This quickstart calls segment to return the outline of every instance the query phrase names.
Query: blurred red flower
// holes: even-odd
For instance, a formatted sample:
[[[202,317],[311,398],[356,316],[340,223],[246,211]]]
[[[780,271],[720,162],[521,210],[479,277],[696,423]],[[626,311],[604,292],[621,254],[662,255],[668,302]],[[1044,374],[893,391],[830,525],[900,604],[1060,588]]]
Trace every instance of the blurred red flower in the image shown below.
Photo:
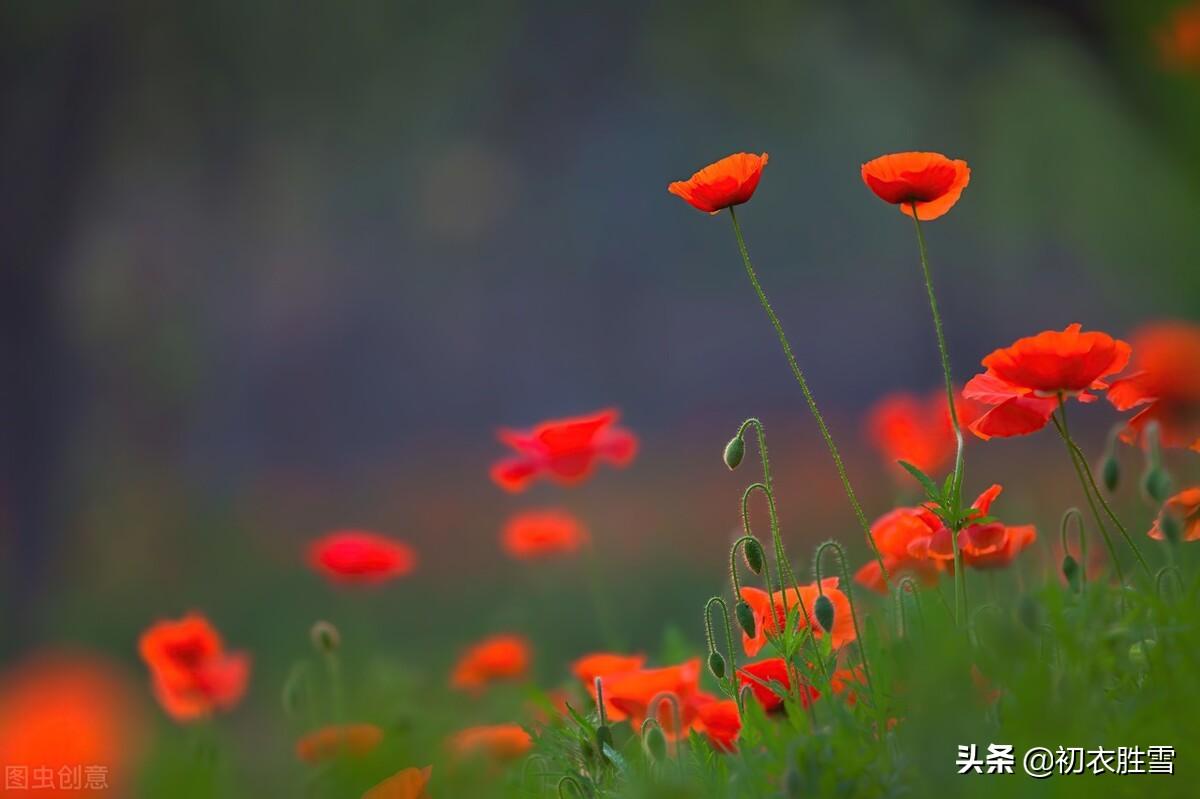
[[[956,444],[945,392],[940,388],[925,398],[906,392],[897,392],[886,395],[873,405],[868,412],[866,425],[869,438],[888,464],[895,466],[897,461],[903,460],[928,473],[934,473],[954,456]],[[982,410],[978,404],[964,398],[956,391],[956,409],[961,426],[969,425]]]
[[[882,200],[898,206],[903,213],[912,217],[914,203],[920,220],[925,221],[936,219],[949,211],[957,201],[970,180],[970,169],[964,160],[952,160],[941,154],[928,152],[904,152],[881,156],[862,165],[861,174],[866,185]]]
[[[699,210],[714,214],[726,208],[747,202],[756,190],[762,171],[768,160],[766,152],[760,155],[736,153],[709,165],[694,174],[686,181],[677,181],[669,184],[668,191],[682,199]]]
[[[999,522],[968,523],[958,534],[958,542],[964,565],[981,570],[1007,567],[1026,548],[1036,540],[1036,531],[1034,525],[1007,526]],[[935,516],[936,526],[927,536],[913,540],[909,545],[910,554],[919,557],[926,557],[945,563],[949,567],[953,561],[953,543],[950,530]],[[974,501],[970,518],[977,519],[987,516],[992,502],[1002,491],[1000,484],[993,484]]]
[[[377,584],[408,574],[416,567],[416,555],[412,548],[403,542],[364,530],[344,530],[331,533],[314,541],[309,545],[308,558],[310,566],[334,582],[348,584]]]
[[[740,733],[741,723],[736,700],[729,699],[698,703],[694,728],[703,733],[717,751],[731,753],[736,751],[736,741]]]
[[[177,621],[162,621],[155,624],[142,634],[139,647],[141,656],[150,670],[154,694],[165,711],[177,721],[184,722],[205,718],[218,710],[229,710],[238,704],[245,692],[250,675],[250,657],[243,652],[226,652],[220,636],[207,619],[200,614],[192,613]]]
[[[386,779],[364,793],[362,799],[429,799],[430,795],[426,789],[431,777],[432,766],[422,768],[406,768]]]
[[[590,696],[596,702],[595,678],[600,677],[606,687],[610,677],[641,670],[646,658],[642,655],[629,655],[601,652],[586,655],[576,660],[571,666],[572,673],[579,679]],[[606,690],[605,705],[606,713],[611,721],[620,721],[625,719],[625,713],[613,704],[610,696]]]
[[[1131,336],[1133,354],[1130,374],[1113,381],[1106,397],[1120,412],[1145,405],[1129,422],[1121,437],[1125,442],[1134,443],[1151,421],[1158,422],[1162,445],[1169,447],[1186,447],[1200,452],[1200,326],[1184,322],[1159,322],[1141,328]]]
[[[916,556],[910,553],[910,547],[914,541],[928,536],[941,525],[941,520],[927,508],[921,506],[897,508],[883,515],[872,524],[871,532],[889,574],[896,577],[907,573],[927,585],[935,584],[944,565],[941,561]],[[888,591],[877,560],[871,559],[855,574],[855,580],[869,589],[884,594]]]
[[[1046,331],[1017,341],[1009,347],[995,350],[981,361],[986,371],[972,378],[963,389],[964,396],[994,407],[969,426],[980,438],[1019,436],[1031,433],[1043,428],[1059,405],[1058,395],[1073,397],[1084,403],[1094,401],[1096,397],[1088,391],[1107,389],[1103,379],[1124,369],[1130,358],[1130,345],[1103,332],[1081,332],[1081,324],[1072,324],[1062,331]]]
[[[581,521],[566,511],[554,509],[524,511],[510,518],[502,532],[502,544],[506,553],[515,559],[528,560],[576,552],[589,541],[588,531]]]
[[[496,725],[470,727],[460,731],[451,737],[449,744],[451,751],[460,756],[475,756],[480,755],[498,761],[509,761],[521,758],[532,746],[532,738],[525,729],[515,724],[500,724]]]
[[[750,685],[756,699],[766,711],[776,710],[783,705],[784,699],[770,686],[773,682],[779,684],[785,692],[791,692],[792,685],[786,661],[781,658],[768,658],[755,663],[751,663],[739,668],[739,684],[743,686]],[[811,685],[805,685],[800,697],[803,706],[807,707],[810,702],[820,697],[819,691]]]
[[[343,756],[354,757],[363,757],[376,749],[383,739],[383,730],[374,724],[364,723],[353,723],[323,727],[308,733],[297,742],[296,749],[297,757],[304,762],[315,764]]]
[[[1161,527],[1164,515],[1173,514],[1178,520],[1180,524],[1180,539],[1184,541],[1193,541],[1200,540],[1200,486],[1193,486],[1184,490],[1167,499],[1148,533],[1150,537],[1159,540],[1164,540],[1165,536]]]
[[[5,794],[60,799],[82,795],[93,777],[83,769],[101,769],[106,790],[95,791],[107,795],[129,795],[132,772],[145,744],[145,718],[134,691],[118,667],[94,655],[65,651],[47,651],[33,654],[0,672],[0,764],[7,768],[28,768],[32,787],[34,769],[44,769],[53,775],[54,787],[17,789]]]
[[[606,704],[610,703],[628,718],[635,728],[639,727],[652,711],[655,715],[668,738],[674,738],[677,732],[671,702],[663,698],[671,694],[678,702],[682,728],[686,730],[696,717],[698,703],[707,699],[699,690],[700,660],[696,658],[680,664],[661,668],[645,669],[612,676],[604,680]]]
[[[617,467],[627,466],[637,454],[638,439],[628,430],[614,426],[619,415],[616,410],[608,409],[590,415],[543,422],[530,431],[500,429],[498,439],[516,451],[517,456],[497,462],[491,469],[491,477],[500,487],[512,492],[524,491],[536,478],[545,476],[564,484],[573,484],[584,480],[590,475],[598,461],[606,461]]]
[[[798,597],[802,602],[805,613],[800,613],[797,620],[798,630],[811,625],[815,602],[822,591],[832,602],[835,612],[832,636],[832,646],[836,649],[856,638],[849,600],[839,588],[839,577],[823,578],[820,592],[816,583],[800,586]],[[765,591],[752,587],[742,587],[741,596],[751,608],[756,622],[756,634],[752,638],[743,631],[743,646],[747,656],[754,657],[768,641],[768,633],[775,635],[782,629],[785,622],[785,604],[782,592],[777,591],[768,596]],[[794,587],[788,590],[787,605],[789,610],[794,609],[797,601],[797,593]],[[818,624],[813,627],[816,637],[820,640],[826,633]]]
[[[1163,65],[1170,69],[1183,70],[1200,68],[1200,4],[1194,3],[1174,9],[1167,23],[1156,32],[1155,40]]]
[[[515,635],[503,634],[487,638],[468,649],[458,662],[451,676],[451,684],[454,688],[478,694],[490,683],[501,680],[516,680],[524,677],[528,669],[530,658],[530,647],[525,638]]]

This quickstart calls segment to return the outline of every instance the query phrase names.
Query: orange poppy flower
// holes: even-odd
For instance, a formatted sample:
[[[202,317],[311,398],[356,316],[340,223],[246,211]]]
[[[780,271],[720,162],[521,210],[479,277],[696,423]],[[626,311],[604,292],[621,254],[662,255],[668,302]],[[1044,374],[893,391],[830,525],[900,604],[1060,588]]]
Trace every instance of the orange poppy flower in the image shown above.
[[[615,675],[604,680],[605,699],[629,719],[635,728],[641,725],[650,713],[656,711],[656,716],[668,738],[675,737],[675,723],[673,711],[668,701],[660,701],[657,708],[650,708],[656,697],[669,694],[678,699],[682,728],[687,729],[695,718],[697,710],[697,702],[702,696],[699,689],[700,671],[700,659],[696,658],[680,664],[662,668],[646,669]]]
[[[1167,500],[1148,533],[1150,537],[1160,541],[1166,539],[1161,527],[1164,514],[1174,514],[1181,523],[1181,541],[1193,541],[1200,540],[1200,486],[1195,486],[1183,490]]]
[[[736,752],[736,742],[740,733],[741,723],[736,700],[717,700],[700,703],[697,708],[694,728],[703,733],[713,747],[719,752],[730,753]]]
[[[495,725],[471,727],[460,731],[451,738],[449,744],[452,751],[459,756],[484,756],[493,760],[505,762],[521,758],[532,746],[532,738],[524,728],[515,724],[499,724]]]
[[[682,199],[699,210],[713,214],[729,207],[747,202],[756,190],[762,171],[768,160],[766,152],[760,155],[737,152],[703,168],[686,181],[677,181],[669,184],[668,191]]]
[[[871,525],[871,532],[889,575],[909,574],[927,585],[935,584],[944,565],[939,561],[910,555],[910,546],[913,541],[927,537],[941,525],[941,521],[928,509],[922,506],[897,508],[880,517]],[[882,594],[887,594],[887,587],[877,560],[871,559],[855,574],[855,580],[869,589]]]
[[[1074,397],[1082,402],[1094,402],[1095,396],[1090,391],[1107,389],[1105,378],[1123,370],[1130,359],[1130,345],[1103,332],[1081,332],[1081,325],[1075,323],[1060,331],[1046,331],[1017,341],[1009,347],[995,350],[981,361],[986,371],[972,378],[963,389],[964,396],[994,407],[969,426],[981,438],[1018,436],[1034,432],[1044,427],[1058,406],[1058,395]]]
[[[965,566],[983,570],[1007,567],[1019,554],[1036,540],[1036,531],[1034,525],[1008,526],[998,522],[968,524],[958,532],[958,542]],[[918,558],[928,558],[945,563],[949,567],[953,562],[953,543],[950,530],[938,519],[936,528],[928,535],[909,542],[909,553]],[[991,503],[1002,492],[1002,487],[994,483],[975,500],[970,518],[978,519],[988,515]]]
[[[355,723],[323,727],[307,734],[298,741],[296,747],[296,754],[301,761],[314,764],[327,761],[341,756],[356,757],[363,757],[375,750],[383,739],[383,730],[374,724],[364,723]]]
[[[812,626],[812,616],[817,598],[822,591],[832,602],[835,612],[832,646],[836,649],[856,638],[849,600],[843,592],[838,589],[839,577],[823,578],[820,592],[816,583],[800,586],[799,597],[806,612],[798,615],[798,629],[811,625],[818,639],[825,635],[819,624]],[[742,587],[741,596],[751,608],[755,619],[756,634],[752,638],[743,631],[743,646],[747,656],[754,657],[768,641],[768,633],[773,635],[782,629],[785,622],[785,605],[782,592],[776,591],[769,596],[765,591],[752,587]],[[787,605],[789,610],[795,609],[797,594],[795,587],[788,590]]]
[[[858,693],[858,686],[866,686],[865,673],[861,666],[856,666],[852,669],[846,668],[836,669],[830,678],[830,687],[834,694],[843,696],[847,704],[852,707],[857,703]]]
[[[546,477],[567,485],[579,483],[589,477],[598,462],[605,461],[616,467],[626,467],[636,456],[638,440],[630,431],[614,426],[619,414],[616,410],[608,409],[590,415],[543,422],[529,432],[501,429],[498,433],[499,440],[513,449],[518,455],[496,463],[491,470],[491,477],[500,487],[512,492],[524,491],[536,478]]]
[[[136,693],[118,666],[94,655],[64,650],[36,652],[0,672],[0,766],[28,769],[29,784],[25,789],[7,783],[4,796],[33,796],[54,799],[72,799],[89,793],[83,768],[102,767],[108,790],[96,792],[108,796],[130,795],[133,773],[146,741],[146,723]],[[53,774],[54,787],[34,789],[33,769]]]
[[[596,678],[601,678],[605,687],[611,677],[641,670],[645,661],[644,655],[627,655],[601,652],[586,655],[576,660],[571,666],[571,671],[581,682],[593,701],[597,699],[595,685]],[[614,705],[606,688],[605,709],[609,720],[616,722],[626,719],[624,712]]]
[[[227,653],[219,635],[204,616],[193,613],[177,621],[161,621],[150,627],[141,637],[139,647],[141,656],[149,668],[155,696],[165,711],[177,721],[190,721],[210,716],[214,711],[232,709],[242,699],[249,679],[250,659],[246,654],[239,652]]]
[[[888,464],[895,466],[897,461],[903,460],[928,473],[935,473],[955,455],[956,441],[944,390],[938,389],[926,399],[907,392],[896,392],[881,398],[868,412],[866,424],[869,438]],[[970,424],[981,410],[979,404],[964,398],[956,391],[956,409],[960,423],[965,426]]]
[[[1162,322],[1142,327],[1132,335],[1132,373],[1112,381],[1107,397],[1117,410],[1123,411],[1145,405],[1130,421],[1120,437],[1128,443],[1135,443],[1151,420],[1158,423],[1161,443],[1168,447],[1186,447],[1200,452],[1200,326],[1184,322]]]
[[[452,687],[478,694],[490,683],[500,680],[516,680],[524,677],[528,669],[530,658],[530,648],[528,642],[520,636],[504,634],[490,637],[471,647],[460,659],[451,676]]]
[[[585,526],[574,516],[562,510],[549,509],[522,512],[512,517],[505,526],[502,533],[502,544],[506,553],[515,559],[526,560],[576,552],[590,539]]]
[[[430,795],[426,789],[431,777],[432,766],[422,768],[406,768],[381,782],[363,794],[362,799],[430,799]]]
[[[374,533],[361,530],[344,530],[329,534],[311,543],[308,552],[310,566],[334,582],[350,584],[375,584],[408,574],[415,568],[416,554],[406,543]]]
[[[936,219],[948,212],[958,200],[970,180],[970,169],[964,160],[952,160],[941,154],[928,152],[903,152],[879,157],[862,165],[861,172],[862,178],[871,191],[884,201],[898,206],[903,213],[912,217],[914,204],[920,220],[925,221]]]
[[[790,692],[792,687],[788,668],[785,660],[781,658],[768,658],[755,663],[751,663],[739,668],[738,678],[741,686],[749,685],[756,699],[767,712],[780,708],[785,700],[770,687],[773,681],[779,683],[785,691]],[[806,684],[800,696],[801,703],[804,707],[821,696],[815,687]]]
[[[1184,70],[1200,68],[1200,4],[1193,4],[1176,8],[1167,23],[1156,32],[1155,40],[1163,65],[1169,69]]]

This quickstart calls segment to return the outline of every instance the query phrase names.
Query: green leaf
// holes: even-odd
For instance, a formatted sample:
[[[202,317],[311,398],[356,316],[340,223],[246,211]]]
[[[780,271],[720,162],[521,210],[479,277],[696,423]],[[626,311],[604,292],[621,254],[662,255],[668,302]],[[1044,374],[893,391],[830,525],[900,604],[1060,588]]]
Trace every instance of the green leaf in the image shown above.
[[[924,488],[928,497],[932,500],[940,502],[943,495],[934,481],[924,472],[914,465],[903,460],[897,460],[898,464],[917,480]]]

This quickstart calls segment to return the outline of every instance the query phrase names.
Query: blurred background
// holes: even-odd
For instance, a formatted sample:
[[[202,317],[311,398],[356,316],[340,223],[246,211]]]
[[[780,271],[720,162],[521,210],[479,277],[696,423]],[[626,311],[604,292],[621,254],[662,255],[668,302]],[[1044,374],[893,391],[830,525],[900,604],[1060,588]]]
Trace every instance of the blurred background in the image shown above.
[[[257,661],[251,700],[229,723],[286,761],[291,741],[279,732],[277,691],[314,618],[331,618],[364,665],[384,657],[417,684],[438,685],[461,645],[493,629],[519,630],[534,639],[544,683],[563,678],[563,660],[604,645],[590,614],[589,568],[620,622],[622,646],[658,650],[666,625],[683,641],[699,642],[701,601],[720,588],[745,476],[726,472],[719,452],[744,417],[761,416],[775,457],[787,540],[802,563],[813,543],[833,535],[866,552],[825,453],[742,269],[727,219],[701,215],[667,193],[666,185],[735,150],[771,154],[756,198],[740,214],[752,254],[873,518],[909,491],[863,439],[863,412],[890,390],[933,391],[941,378],[909,220],[865,190],[858,165],[881,153],[926,148],[970,161],[973,181],[952,213],[926,228],[955,371],[963,382],[988,352],[1020,336],[1073,322],[1123,335],[1145,320],[1200,313],[1200,149],[1200,43],[1170,28],[1180,1],[861,0],[847,3],[565,2],[282,4],[212,0],[203,4],[9,2],[0,7],[0,366],[0,552],[4,664],[65,643],[107,656],[143,691],[136,637],[153,620],[199,608]],[[494,431],[611,406],[642,440],[638,461],[570,490],[546,484],[514,497],[489,482],[488,466],[504,454]],[[1062,509],[1047,499],[1076,485],[1051,435],[970,446],[968,490],[1013,478],[999,511],[1051,531]],[[303,565],[304,544],[335,527],[366,527],[410,541],[421,557],[414,576],[371,592],[334,591]],[[510,512],[553,504],[587,520],[597,559],[533,567],[502,558],[496,536]],[[1079,412],[1086,449],[1097,453],[1116,414],[1101,406]]]

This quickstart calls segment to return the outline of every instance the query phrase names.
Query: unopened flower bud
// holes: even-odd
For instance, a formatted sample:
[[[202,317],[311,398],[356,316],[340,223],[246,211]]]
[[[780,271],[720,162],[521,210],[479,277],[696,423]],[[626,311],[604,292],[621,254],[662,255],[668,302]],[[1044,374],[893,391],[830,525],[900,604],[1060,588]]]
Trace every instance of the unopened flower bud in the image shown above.
[[[724,459],[725,463],[730,470],[736,469],[744,457],[745,449],[745,445],[743,437],[739,434],[730,440],[724,451]]]
[[[340,646],[340,634],[338,630],[333,624],[326,621],[316,621],[310,630],[310,639],[315,649],[322,654],[329,654],[335,652]]]
[[[647,728],[643,737],[643,743],[646,751],[653,760],[659,761],[665,758],[667,747],[665,735],[659,724],[650,724]]]
[[[1072,555],[1068,553],[1064,556],[1061,567],[1062,573],[1070,586],[1074,591],[1078,592],[1080,587],[1079,580],[1079,564]]]
[[[1158,465],[1152,465],[1144,472],[1142,480],[1142,489],[1146,496],[1156,503],[1163,503],[1171,494],[1171,478],[1165,469]]]
[[[756,624],[753,611],[747,602],[743,600],[739,600],[735,606],[735,616],[739,624],[747,636],[753,639],[756,635]]]
[[[726,669],[725,659],[718,651],[714,650],[710,652],[708,660],[709,669],[719,681],[725,677]]]
[[[758,540],[753,537],[745,541],[743,548],[743,553],[747,566],[756,574],[761,574],[763,568],[764,558],[764,553],[761,545]]]
[[[1165,539],[1172,545],[1178,544],[1181,538],[1182,526],[1179,516],[1168,508],[1163,511],[1160,517],[1159,523],[1159,527],[1162,532]]]
[[[613,738],[611,728],[607,725],[599,725],[596,730],[597,748],[603,755],[605,746],[613,749]]]
[[[824,594],[820,594],[815,601],[814,608],[815,615],[818,622],[823,630],[828,633],[832,633],[835,619],[835,608],[828,596]]]
[[[1111,493],[1115,491],[1119,483],[1120,471],[1120,465],[1118,460],[1113,453],[1110,452],[1103,461],[1101,468],[1101,475],[1103,483],[1107,490]]]

